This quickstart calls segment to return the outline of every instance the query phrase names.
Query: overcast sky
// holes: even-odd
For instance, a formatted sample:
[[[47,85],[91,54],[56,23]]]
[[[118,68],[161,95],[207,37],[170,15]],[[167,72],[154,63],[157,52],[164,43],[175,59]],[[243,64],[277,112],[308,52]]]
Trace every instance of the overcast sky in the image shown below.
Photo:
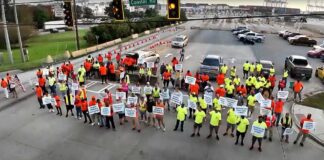
[[[223,3],[235,6],[242,5],[263,5],[264,1],[265,0],[181,0],[181,3],[207,3],[212,4]],[[306,10],[307,0],[287,0],[288,2],[288,7],[295,8],[299,8],[303,10]],[[49,1],[47,0],[16,0],[16,2],[26,2],[45,1]],[[112,1],[110,0],[89,0],[92,1]],[[167,0],[163,0],[165,1]]]

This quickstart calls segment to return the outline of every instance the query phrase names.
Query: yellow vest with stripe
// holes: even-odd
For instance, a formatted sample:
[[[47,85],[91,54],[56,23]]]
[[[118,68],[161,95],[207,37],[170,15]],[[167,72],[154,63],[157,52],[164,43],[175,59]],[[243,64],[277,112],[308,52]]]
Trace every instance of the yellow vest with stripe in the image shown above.
[[[70,96],[70,104],[69,103],[67,94],[65,97],[65,102],[67,105],[73,105],[72,101],[73,103],[73,97],[71,93]]]
[[[153,97],[155,98],[159,98],[160,96],[160,89],[158,88],[153,88],[152,93],[153,91]]]
[[[288,71],[286,71],[288,70],[284,71],[283,77],[286,78],[288,77]]]
[[[48,78],[49,84],[49,86],[53,86],[55,82],[55,78],[54,77],[50,77]]]
[[[59,89],[62,93],[62,91],[66,91],[67,89],[67,87],[65,83],[63,84],[61,83],[59,87]]]
[[[145,73],[145,72],[144,68],[140,68],[139,70],[139,74],[140,74],[144,75]]]
[[[147,75],[150,76],[152,76],[152,70],[149,68],[147,71]]]

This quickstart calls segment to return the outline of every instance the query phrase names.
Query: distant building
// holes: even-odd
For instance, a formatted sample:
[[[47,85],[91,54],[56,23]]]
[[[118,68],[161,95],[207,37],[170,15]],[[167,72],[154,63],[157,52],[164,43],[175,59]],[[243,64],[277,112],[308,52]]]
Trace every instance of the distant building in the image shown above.
[[[249,13],[251,14],[256,13],[262,13],[264,15],[281,14],[300,14],[301,10],[296,8],[290,8],[272,7],[263,6],[247,5],[241,5],[237,8],[243,9]]]

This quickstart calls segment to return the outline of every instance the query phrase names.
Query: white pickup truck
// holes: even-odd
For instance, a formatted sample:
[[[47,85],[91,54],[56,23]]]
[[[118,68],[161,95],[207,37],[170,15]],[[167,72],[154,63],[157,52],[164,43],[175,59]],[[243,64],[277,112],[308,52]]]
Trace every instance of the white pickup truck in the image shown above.
[[[248,33],[240,34],[236,37],[241,41],[244,41],[242,40],[246,39],[252,40],[259,43],[264,41],[265,40],[265,36],[258,33],[252,32],[246,32]]]

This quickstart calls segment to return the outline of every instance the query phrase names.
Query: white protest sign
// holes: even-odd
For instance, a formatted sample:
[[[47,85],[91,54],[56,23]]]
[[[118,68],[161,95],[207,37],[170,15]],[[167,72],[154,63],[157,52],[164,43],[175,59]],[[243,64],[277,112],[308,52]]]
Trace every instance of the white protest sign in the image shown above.
[[[208,94],[204,94],[204,99],[208,105],[212,105],[212,100],[213,102],[212,96]]]
[[[171,96],[171,102],[178,105],[181,105],[183,98],[182,94],[180,93],[181,94],[177,93],[172,93]]]
[[[228,105],[227,100],[225,97],[219,97],[219,104],[223,106],[227,106]]]
[[[72,83],[71,88],[71,89],[75,91],[78,90],[79,90],[79,84],[77,83]]]
[[[271,105],[272,101],[270,100],[261,100],[260,103],[260,107],[264,107],[262,108],[267,107],[271,107]]]
[[[188,108],[191,108],[195,110],[197,109],[197,104],[189,99],[188,100],[187,104],[188,102]]]
[[[44,105],[51,104],[51,99],[53,98],[44,96],[42,99],[42,101]]]
[[[294,129],[292,128],[286,128],[283,134],[284,135],[292,135],[294,133]]]
[[[247,116],[248,112],[248,107],[244,106],[236,106],[235,109],[235,114],[239,116]]]
[[[277,96],[278,99],[287,99],[289,94],[289,92],[287,91],[278,91]]]
[[[55,106],[57,105],[55,98],[51,98],[51,104]]]
[[[271,116],[271,110],[264,108],[260,107],[260,115],[264,115]]]
[[[196,78],[195,77],[187,76],[185,78],[185,83],[193,85],[196,83]]]
[[[158,115],[164,115],[164,108],[155,106],[153,106],[153,114]]]
[[[182,64],[176,64],[175,67],[176,72],[177,71],[181,71],[183,66]]]
[[[265,128],[253,125],[251,130],[251,134],[253,135],[257,135],[263,137],[265,133]]]
[[[131,97],[130,95],[127,99],[127,104],[133,104],[131,103],[136,104],[137,104],[138,100],[138,99],[137,95],[136,97]]]
[[[42,71],[44,76],[48,76],[49,74],[49,69],[45,68],[46,69],[42,69],[44,70]]]
[[[136,94],[140,94],[140,87],[133,86],[132,89],[132,93]]]
[[[114,104],[112,105],[113,109],[113,110],[115,113],[120,112],[124,112],[125,108],[125,107],[124,103],[116,103],[118,104]]]
[[[110,107],[101,107],[101,115],[106,116],[110,116],[111,114],[111,112]]]
[[[98,105],[92,105],[94,106],[89,106],[88,109],[90,115],[97,113],[100,113],[100,109],[99,109]]]
[[[152,90],[153,90],[151,86],[145,86],[144,89],[144,93],[147,94],[152,94]]]
[[[154,68],[154,62],[147,62],[146,65],[147,63],[147,68]]]
[[[126,93],[124,92],[116,92],[116,99],[122,98],[120,99],[126,99]]]
[[[232,107],[235,108],[237,106],[238,100],[230,98],[226,98],[227,104],[228,107]]]
[[[58,80],[62,81],[66,81],[67,78],[65,74],[61,73],[58,75]]]
[[[121,72],[120,75],[120,77],[118,78],[123,79],[125,76],[125,72]]]
[[[136,108],[125,108],[125,116],[134,118],[135,116],[136,118]]]
[[[256,94],[255,96],[256,100],[260,103],[263,99],[264,101],[264,98],[260,92]]]
[[[168,92],[164,92],[162,91],[160,95],[162,100],[165,100],[170,99],[170,96]]]
[[[302,129],[312,131],[316,130],[315,129],[315,122],[308,121],[304,121],[302,128]]]

